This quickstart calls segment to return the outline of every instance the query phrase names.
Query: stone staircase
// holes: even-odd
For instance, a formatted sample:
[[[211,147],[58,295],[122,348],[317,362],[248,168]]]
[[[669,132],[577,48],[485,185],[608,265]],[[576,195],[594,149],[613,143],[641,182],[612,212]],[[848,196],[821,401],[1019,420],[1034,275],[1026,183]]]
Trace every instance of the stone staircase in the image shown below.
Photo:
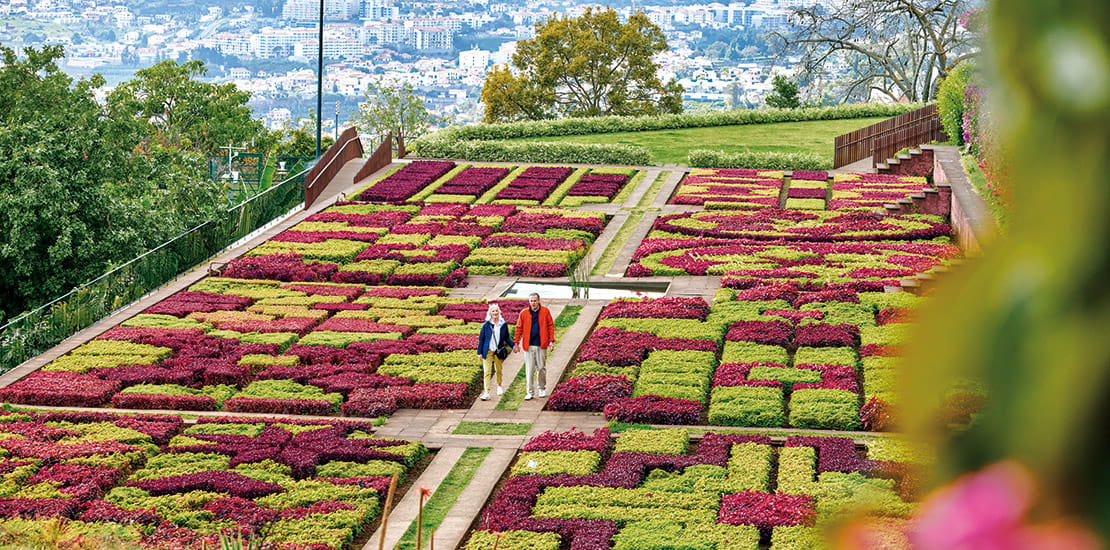
[[[904,176],[932,176],[934,168],[935,155],[933,149],[909,149],[908,153],[896,155],[896,158],[889,158],[883,163],[876,163],[875,168],[877,173]]]

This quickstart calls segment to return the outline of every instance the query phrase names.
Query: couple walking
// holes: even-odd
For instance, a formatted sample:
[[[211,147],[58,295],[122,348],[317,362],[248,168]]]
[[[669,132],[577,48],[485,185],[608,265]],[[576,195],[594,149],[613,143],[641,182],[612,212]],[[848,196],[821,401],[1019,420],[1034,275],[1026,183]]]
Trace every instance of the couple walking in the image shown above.
[[[500,396],[503,392],[502,363],[509,353],[525,350],[526,400],[534,399],[533,388],[537,389],[539,398],[546,397],[546,357],[548,349],[554,338],[554,325],[550,310],[541,304],[539,295],[533,292],[529,297],[529,306],[520,313],[514,337],[510,339],[508,327],[497,304],[491,303],[488,310],[486,319],[480,330],[477,352],[483,363],[483,391],[480,398],[487,401],[490,397],[489,384],[495,373],[497,380],[496,393]]]

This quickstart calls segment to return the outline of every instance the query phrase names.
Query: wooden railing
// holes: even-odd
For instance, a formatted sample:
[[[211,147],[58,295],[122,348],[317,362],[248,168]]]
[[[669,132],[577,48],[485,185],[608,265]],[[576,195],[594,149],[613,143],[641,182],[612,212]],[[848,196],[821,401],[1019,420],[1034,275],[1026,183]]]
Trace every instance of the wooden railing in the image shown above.
[[[929,104],[922,108],[902,114],[861,129],[836,137],[834,145],[834,167],[839,167],[868,158],[872,158],[872,166],[881,162],[903,149],[916,147],[922,144],[934,141],[946,141],[947,139],[939,119],[936,104]]]
[[[305,177],[305,209],[309,208],[327,186],[335,177],[341,168],[348,162],[363,155],[363,149],[356,128],[350,126],[339,137],[336,141],[316,163]]]
[[[372,154],[367,158],[366,162],[354,177],[354,183],[358,182],[391,163],[393,159],[392,154],[392,147],[393,133],[388,133]]]

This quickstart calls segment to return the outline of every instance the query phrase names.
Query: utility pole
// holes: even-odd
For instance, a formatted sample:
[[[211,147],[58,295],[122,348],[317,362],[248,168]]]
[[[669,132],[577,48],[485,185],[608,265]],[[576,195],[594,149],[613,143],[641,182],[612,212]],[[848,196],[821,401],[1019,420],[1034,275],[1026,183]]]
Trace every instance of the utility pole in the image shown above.
[[[320,159],[321,153],[322,115],[322,94],[323,72],[324,50],[323,44],[324,38],[324,0],[320,0],[319,5],[318,53],[318,71],[317,94],[316,125],[316,159]]]
[[[335,142],[338,142],[340,133],[339,125],[340,101],[337,101],[335,108]]]

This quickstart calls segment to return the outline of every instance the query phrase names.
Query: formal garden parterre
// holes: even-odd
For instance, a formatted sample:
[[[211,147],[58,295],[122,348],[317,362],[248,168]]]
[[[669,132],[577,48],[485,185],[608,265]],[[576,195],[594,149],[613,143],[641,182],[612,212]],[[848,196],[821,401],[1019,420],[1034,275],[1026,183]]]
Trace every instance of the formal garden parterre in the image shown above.
[[[9,531],[42,529],[45,522],[55,518],[69,519],[69,530],[94,538],[112,538],[154,548],[219,548],[220,537],[256,541],[287,550],[347,549],[380,516],[384,497],[394,474],[402,481],[418,473],[415,468],[429,450],[419,442],[374,437],[368,423],[345,421],[311,421],[224,417],[203,418],[188,426],[176,415],[126,415],[106,413],[36,412],[5,412],[0,415],[0,526]]]
[[[547,432],[531,439],[523,448],[508,476],[482,513],[478,530],[472,533],[466,548],[597,549],[689,548],[710,550],[717,549],[808,549],[820,546],[821,534],[816,525],[830,523],[863,506],[888,523],[890,548],[905,544],[905,519],[913,512],[920,482],[921,454],[894,440],[866,440],[862,457],[855,440],[839,437],[787,436],[780,446],[765,435],[705,433],[695,444],[685,430],[628,430],[614,438],[605,428],[590,434],[579,432]]]
[[[482,369],[474,351],[489,299],[495,299],[512,325],[527,301],[455,296],[471,276],[568,277],[607,228],[610,214],[590,210],[590,204],[623,204],[646,174],[634,168],[417,161],[388,169],[384,175],[232,260],[221,271],[150,307],[0,391],[0,400],[25,405],[320,416],[317,420],[205,417],[188,426],[177,416],[50,412],[0,412],[1,515],[8,529],[33,530],[49,517],[64,517],[80,531],[165,548],[205,547],[237,535],[283,549],[348,548],[380,514],[382,494],[391,474],[406,476],[428,451],[421,443],[373,436],[374,427],[346,417],[385,417],[403,409],[466,409],[475,403]],[[731,169],[695,169],[679,184],[644,240],[629,243],[628,277],[719,276],[721,289],[711,296],[616,300],[606,304],[542,406],[548,411],[592,412],[612,423],[851,431],[857,438],[704,433],[679,429],[544,433],[526,443],[468,536],[467,548],[817,548],[821,526],[865,501],[890,525],[890,545],[904,544],[905,518],[913,512],[923,454],[890,437],[869,437],[865,432],[894,430],[898,356],[922,297],[892,290],[918,274],[946,266],[960,255],[943,216],[883,213],[881,206],[919,192],[926,181],[904,177]]]

